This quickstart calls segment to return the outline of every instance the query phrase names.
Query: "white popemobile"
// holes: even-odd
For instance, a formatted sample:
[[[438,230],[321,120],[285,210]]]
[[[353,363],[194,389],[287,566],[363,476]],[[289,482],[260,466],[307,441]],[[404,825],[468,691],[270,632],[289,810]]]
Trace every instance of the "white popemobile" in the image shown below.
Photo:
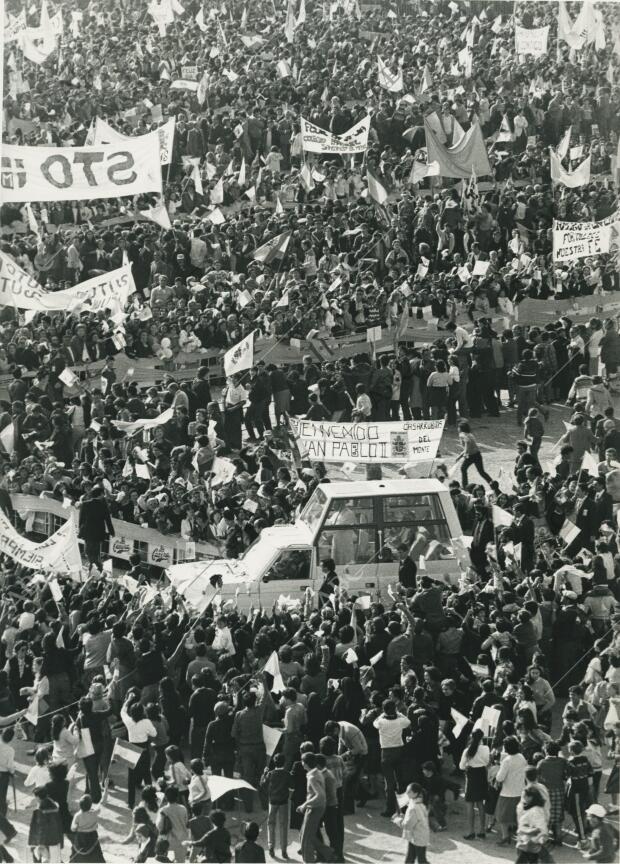
[[[321,562],[329,557],[334,560],[341,587],[357,594],[385,595],[389,584],[398,582],[399,556],[398,547],[405,544],[413,561],[429,575],[450,584],[456,584],[460,571],[468,565],[468,555],[457,515],[448,488],[436,479],[393,479],[387,480],[322,483],[317,487],[295,523],[267,527],[239,559],[202,560],[178,564],[165,570],[170,582],[196,609],[209,603],[213,595],[213,584],[222,578],[221,598],[223,602],[236,596],[241,610],[260,604],[266,608],[282,597],[288,602],[303,600],[308,588],[316,594],[323,580]]]

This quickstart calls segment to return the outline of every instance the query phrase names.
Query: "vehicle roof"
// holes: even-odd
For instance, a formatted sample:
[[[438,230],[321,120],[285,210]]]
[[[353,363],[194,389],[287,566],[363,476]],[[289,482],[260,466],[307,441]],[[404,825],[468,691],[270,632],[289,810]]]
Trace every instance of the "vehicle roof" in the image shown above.
[[[435,478],[421,479],[414,479],[405,478],[401,479],[387,479],[367,481],[339,481],[319,484],[317,488],[321,490],[328,498],[345,498],[396,494],[400,495],[409,494],[448,493],[449,491],[445,485]]]

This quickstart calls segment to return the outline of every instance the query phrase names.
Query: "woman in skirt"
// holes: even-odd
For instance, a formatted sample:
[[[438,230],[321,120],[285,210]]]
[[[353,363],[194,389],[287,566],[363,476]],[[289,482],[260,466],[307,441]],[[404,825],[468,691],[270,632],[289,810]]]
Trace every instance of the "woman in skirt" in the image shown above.
[[[477,836],[481,839],[485,837],[485,825],[486,821],[484,805],[488,787],[487,770],[490,760],[490,752],[488,746],[482,743],[484,731],[480,729],[473,729],[467,747],[463,753],[460,762],[460,770],[465,772],[466,779],[465,788],[465,796],[469,825],[469,831],[465,839],[475,839],[475,810],[478,809],[480,824],[480,832]]]
[[[565,812],[565,798],[566,782],[568,778],[568,767],[566,759],[561,755],[560,746],[556,741],[549,741],[544,748],[545,756],[537,765],[539,781],[545,785],[549,794],[550,804],[549,829],[556,845],[562,845],[562,829]]]
[[[92,864],[98,864],[105,861],[100,844],[98,834],[98,812],[92,809],[92,798],[88,794],[81,797],[79,804],[80,809],[74,816],[72,824],[73,838],[72,843],[73,847],[70,862],[92,862]]]

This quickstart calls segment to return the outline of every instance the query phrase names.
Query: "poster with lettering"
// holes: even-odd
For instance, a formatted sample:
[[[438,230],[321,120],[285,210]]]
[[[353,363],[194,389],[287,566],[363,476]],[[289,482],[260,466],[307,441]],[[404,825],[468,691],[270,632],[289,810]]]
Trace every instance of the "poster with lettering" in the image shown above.
[[[160,158],[160,139],[156,132],[107,145],[76,147],[32,147],[3,144],[0,178],[0,198],[5,203],[44,201],[88,200],[103,198],[114,198],[149,192],[162,193],[162,180]]]
[[[515,26],[515,53],[521,57],[530,56],[536,58],[543,56],[547,53],[547,44],[548,40],[549,26],[531,29]]]
[[[119,558],[123,560],[129,561],[130,556],[134,550],[134,543],[132,539],[120,535],[116,535],[109,538],[109,555],[114,558]]]
[[[606,219],[599,222],[565,222],[553,220],[553,261],[560,263],[609,252],[611,233],[611,224]]]
[[[174,555],[174,550],[172,546],[169,547],[162,544],[154,544],[148,543],[147,559],[147,563],[158,567],[165,568],[172,566]]]
[[[411,463],[431,461],[435,458],[444,427],[444,420],[353,423],[340,423],[316,421],[290,418],[290,422],[302,459],[325,462],[346,462]]]

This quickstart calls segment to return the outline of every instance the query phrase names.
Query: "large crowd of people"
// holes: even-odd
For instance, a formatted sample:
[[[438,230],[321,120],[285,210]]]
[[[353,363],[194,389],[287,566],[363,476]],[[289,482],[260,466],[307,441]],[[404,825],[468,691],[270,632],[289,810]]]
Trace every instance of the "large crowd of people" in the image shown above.
[[[128,137],[144,134],[175,118],[174,147],[163,170],[163,196],[1,205],[1,249],[51,294],[129,264],[136,289],[124,308],[64,313],[0,307],[0,505],[21,532],[35,538],[32,521],[10,501],[17,493],[55,500],[77,511],[85,565],[83,582],[35,573],[4,556],[0,564],[0,860],[13,861],[16,834],[10,804],[18,738],[28,738],[30,768],[23,784],[33,806],[26,844],[34,861],[108,861],[100,820],[114,778],[133,813],[125,846],[132,861],[265,861],[265,853],[313,862],[346,860],[344,818],[381,798],[385,829],[402,828],[407,862],[424,862],[434,834],[451,830],[448,803],[465,796],[468,844],[525,862],[547,861],[563,842],[579,847],[588,861],[616,861],[620,754],[620,557],[616,511],[620,498],[620,417],[616,416],[620,338],[612,293],[620,290],[620,270],[614,230],[609,251],[559,265],[553,258],[552,218],[572,223],[605,219],[616,213],[620,116],[620,10],[610,3],[591,5],[598,34],[576,50],[559,31],[557,3],[520,2],[289,3],[97,2],[24,7],[6,0],[7,25],[23,14],[30,27],[60,13],[64,28],[43,65],[25,59],[17,41],[4,44],[3,143],[70,147],[90,142],[98,120]],[[361,600],[338,583],[333,560],[324,561],[325,582],[317,597],[255,610],[238,600],[197,610],[136,552],[129,559],[130,583],[109,568],[108,543],[117,518],[185,541],[217,544],[223,558],[236,559],[270,526],[292,522],[318,486],[331,480],[326,465],[301,461],[288,430],[288,416],[340,421],[444,419],[461,439],[460,480],[438,458],[434,471],[449,486],[471,561],[455,586],[432,580],[404,547],[391,596]],[[447,146],[477,122],[483,131],[492,174],[459,182],[425,175],[425,118]],[[498,416],[521,430],[512,469],[496,480],[486,471],[476,437],[476,419]],[[368,151],[353,157],[303,154],[300,118],[340,136],[370,113]],[[320,361],[306,339],[351,337],[377,327],[390,334],[390,351],[361,342],[358,354]],[[252,368],[222,380],[212,361],[253,332],[270,347]],[[564,169],[590,158],[590,181],[574,188],[551,183],[549,153],[570,131]],[[538,58],[514,56],[515,27],[550,27],[547,52]],[[566,402],[566,432],[553,452],[540,452],[548,416]],[[554,301],[596,297],[591,316],[553,313]],[[519,305],[544,300],[547,318],[532,325],[519,320]],[[291,234],[282,256],[265,260],[256,250],[285,231]],[[377,57],[404,83],[398,93],[380,86]],[[210,778],[240,779],[251,786],[221,794]],[[300,348],[297,363],[270,358],[279,345]],[[126,363],[148,360],[153,378],[145,382]],[[282,733],[274,754],[266,752],[264,726]],[[171,227],[140,216],[164,206]],[[420,322],[428,336],[406,340],[407,326]],[[222,480],[215,459],[231,460],[235,472]],[[383,186],[388,198],[379,206],[368,177]],[[563,11],[581,21],[581,3],[567,3]],[[239,835],[239,802],[249,819]],[[140,429],[170,410],[168,422]]]

